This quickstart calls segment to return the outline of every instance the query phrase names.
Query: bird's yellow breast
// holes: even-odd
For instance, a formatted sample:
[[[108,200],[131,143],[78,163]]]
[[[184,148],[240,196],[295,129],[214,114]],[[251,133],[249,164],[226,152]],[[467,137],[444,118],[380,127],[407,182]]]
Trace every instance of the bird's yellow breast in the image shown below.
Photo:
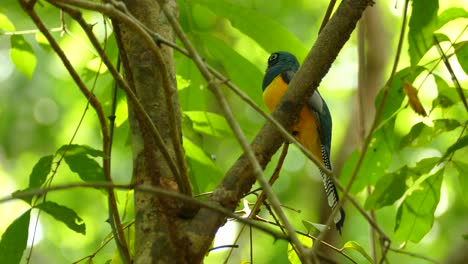
[[[321,144],[319,136],[319,131],[317,121],[313,113],[309,110],[307,106],[304,106],[300,112],[298,120],[293,127],[292,131],[298,141],[316,157],[323,162],[321,150]],[[279,75],[273,79],[273,80],[266,88],[263,93],[263,98],[264,102],[270,111],[272,112],[284,94],[288,86],[288,84],[282,79],[281,75]]]

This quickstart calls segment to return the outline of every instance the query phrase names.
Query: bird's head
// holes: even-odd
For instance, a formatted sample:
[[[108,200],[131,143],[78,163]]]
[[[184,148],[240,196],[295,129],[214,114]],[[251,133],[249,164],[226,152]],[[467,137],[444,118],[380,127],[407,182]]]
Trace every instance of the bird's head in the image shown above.
[[[282,51],[272,53],[268,59],[268,64],[263,82],[263,89],[264,91],[274,78],[280,74],[285,71],[289,71],[296,72],[299,67],[299,63],[294,55],[288,52]]]

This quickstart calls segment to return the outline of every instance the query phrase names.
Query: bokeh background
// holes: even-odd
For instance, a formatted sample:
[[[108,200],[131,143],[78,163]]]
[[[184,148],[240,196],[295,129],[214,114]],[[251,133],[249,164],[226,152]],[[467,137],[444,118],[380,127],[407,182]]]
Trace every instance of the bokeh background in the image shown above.
[[[101,149],[101,139],[97,119],[58,58],[35,31],[35,27],[16,1],[5,0],[0,7],[0,13],[5,15],[32,46],[38,63],[30,80],[17,69],[10,58],[10,34],[0,33],[0,193],[2,197],[27,186],[32,168],[40,157],[54,153],[59,147],[68,143],[77,129],[73,142]],[[205,60],[235,83],[266,111],[261,99],[261,83],[269,54],[277,47],[295,53],[301,62],[317,37],[319,28],[329,1],[279,0],[274,1],[260,0],[232,1],[232,10],[217,11],[206,7],[205,1],[179,1],[180,19],[182,26]],[[42,212],[36,225],[30,225],[30,239],[25,255],[33,248],[31,263],[72,263],[98,250],[111,231],[107,221],[106,197],[101,191],[88,189],[74,189],[49,194],[47,198],[74,209],[86,224],[86,235],[75,233]],[[333,129],[332,158],[337,175],[350,153],[359,146],[361,129],[357,121],[358,83],[358,35],[356,31],[338,57],[319,89],[331,109],[334,125]],[[389,77],[399,38],[404,1],[378,1],[366,14],[362,31],[368,33],[368,53],[375,65],[369,65],[367,80],[368,89],[363,96],[367,126],[372,121],[374,96]],[[455,263],[463,254],[468,242],[463,240],[462,234],[468,234],[467,205],[463,203],[454,169],[447,169],[433,228],[419,244],[408,243],[405,249],[448,263]],[[279,179],[273,187],[284,205],[293,209],[285,209],[296,228],[306,232],[301,220],[324,223],[328,213],[318,170],[295,147],[291,147]],[[90,88],[96,82],[94,91],[104,104],[106,111],[110,114],[112,81],[105,68],[101,68],[101,74],[94,80],[100,64],[97,55],[78,26],[65,16],[67,32],[60,31],[61,17],[59,11],[45,2],[39,2],[36,9],[61,45],[69,58]],[[197,174],[200,193],[211,190],[242,152],[232,135],[226,132],[216,136],[201,133],[191,137],[209,159],[210,175]],[[193,111],[220,112],[217,104],[195,66],[181,54],[175,52],[176,71],[178,76],[180,106],[186,114],[182,120],[192,126],[190,116]],[[125,100],[119,94],[117,112],[117,126],[113,149],[113,176],[116,182],[127,183],[131,181],[132,161]],[[287,263],[287,243],[273,240],[269,235],[253,230],[254,259],[256,263]],[[369,250],[369,225],[351,205],[346,203],[347,219],[342,236],[330,238],[338,248],[351,239]],[[390,169],[396,169],[405,164],[413,164],[424,157],[440,154],[461,131],[457,130],[443,135],[426,148],[418,152],[404,151],[393,155]],[[248,138],[252,139],[265,121],[262,117],[226,88],[225,92],[237,118]],[[275,29],[253,27],[253,34],[265,34],[252,37],[239,30],[242,21],[233,22],[225,16],[246,15],[239,12],[250,12],[257,15],[252,21],[267,19],[290,33],[299,41],[288,49],[289,37],[271,32],[282,32]],[[94,31],[103,42],[107,39],[106,50],[115,60],[118,54],[112,35],[112,29],[99,13],[83,12],[89,23],[95,24]],[[30,207],[23,200],[0,204],[0,235],[13,220]],[[401,137],[409,132],[413,124],[427,119],[416,116],[409,107],[399,113],[396,125],[397,134]],[[391,238],[395,224],[396,204],[379,210],[376,215],[378,222]],[[249,259],[249,233],[246,229],[228,263],[239,263]],[[240,225],[228,221],[214,241],[214,246],[232,244]],[[132,192],[118,191],[120,209],[127,212],[124,221],[128,223],[133,219]],[[440,30],[454,40],[466,28],[467,19],[457,19]],[[52,184],[60,184],[80,181],[79,177],[64,166],[60,166]],[[388,255],[390,263],[426,263],[426,261],[390,251]],[[111,243],[99,250],[94,263],[103,263],[114,255],[115,246]],[[427,83],[421,96],[422,103],[428,105],[437,95],[435,87]],[[212,251],[207,257],[206,263],[221,263],[225,260],[228,249]],[[456,0],[440,1],[440,12],[451,7],[468,8],[468,2]],[[467,77],[453,57],[451,61],[462,87],[467,87]],[[408,47],[405,41],[399,68],[409,65]],[[440,115],[460,113],[459,120],[466,120],[466,113],[455,107]],[[277,154],[265,171],[265,175],[270,175],[277,160]],[[449,82],[450,77],[442,66],[437,70]],[[438,56],[434,49],[424,58],[428,61]],[[364,189],[356,197],[363,203],[367,193]],[[337,256],[338,263],[347,263],[343,256]],[[399,247],[403,241],[393,241],[392,247]],[[271,42],[267,48],[257,42],[263,38],[263,43]],[[459,40],[468,40],[466,31]],[[81,117],[86,110],[86,114],[78,130]],[[192,161],[193,169],[200,168]],[[246,197],[251,203],[255,197]],[[264,211],[261,216],[269,217]]]

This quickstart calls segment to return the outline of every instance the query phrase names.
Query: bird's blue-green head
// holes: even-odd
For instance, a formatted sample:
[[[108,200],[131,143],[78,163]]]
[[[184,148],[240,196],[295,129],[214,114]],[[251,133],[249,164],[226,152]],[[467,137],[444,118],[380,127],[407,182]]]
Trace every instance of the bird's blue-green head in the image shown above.
[[[288,52],[282,51],[273,53],[268,60],[268,64],[262,87],[264,91],[268,85],[272,82],[275,77],[284,72],[290,71],[290,72],[294,73],[298,70],[299,66],[299,62],[297,60],[295,56]]]

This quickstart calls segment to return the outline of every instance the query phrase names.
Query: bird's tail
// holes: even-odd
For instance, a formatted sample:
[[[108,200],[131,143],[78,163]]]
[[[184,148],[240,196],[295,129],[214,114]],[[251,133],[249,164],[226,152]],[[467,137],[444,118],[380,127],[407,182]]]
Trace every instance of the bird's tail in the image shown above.
[[[338,204],[339,198],[336,188],[332,180],[321,170],[320,171],[325,189],[326,194],[329,207],[333,209],[334,210]],[[344,209],[340,208],[339,212],[337,212],[334,218],[334,222],[336,226],[341,235],[341,229],[343,225],[345,218],[345,214]]]
[[[337,190],[332,180],[320,169],[320,174],[321,174],[326,194],[329,207],[335,210],[339,201],[339,198]],[[345,213],[341,207],[334,217],[334,222],[341,235],[341,229],[344,223],[345,219]],[[324,162],[326,167],[331,170],[331,163],[328,157],[329,156],[325,148],[322,145],[322,155],[324,158]]]

